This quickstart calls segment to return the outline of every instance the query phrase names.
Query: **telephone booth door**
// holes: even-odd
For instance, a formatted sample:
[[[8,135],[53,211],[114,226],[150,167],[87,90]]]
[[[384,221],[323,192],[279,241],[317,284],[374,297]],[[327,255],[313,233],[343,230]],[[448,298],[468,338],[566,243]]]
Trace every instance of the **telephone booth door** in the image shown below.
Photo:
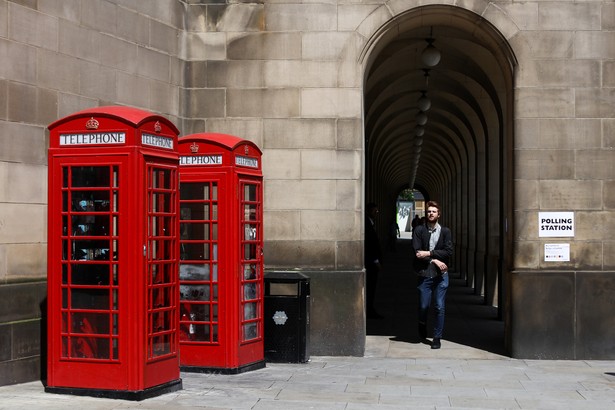
[[[183,371],[237,373],[264,367],[263,309],[262,206],[262,177],[260,165],[261,151],[252,143],[233,136],[221,134],[196,134],[183,137],[179,140],[180,162],[180,363]]]
[[[178,262],[178,178],[177,129],[164,118],[139,110],[123,107],[101,107],[73,114],[50,125],[48,239],[48,367],[47,392],[138,400],[180,389],[177,311],[179,307],[177,270]]]

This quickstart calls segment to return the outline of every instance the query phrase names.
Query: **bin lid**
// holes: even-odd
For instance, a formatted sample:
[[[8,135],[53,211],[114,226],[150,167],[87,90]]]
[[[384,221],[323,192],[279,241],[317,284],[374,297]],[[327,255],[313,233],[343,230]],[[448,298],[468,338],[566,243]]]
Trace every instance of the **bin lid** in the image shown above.
[[[308,281],[309,283],[310,278],[304,274],[299,272],[285,271],[286,272],[279,271],[274,272],[265,272],[264,277],[265,281],[278,281],[291,282]]]

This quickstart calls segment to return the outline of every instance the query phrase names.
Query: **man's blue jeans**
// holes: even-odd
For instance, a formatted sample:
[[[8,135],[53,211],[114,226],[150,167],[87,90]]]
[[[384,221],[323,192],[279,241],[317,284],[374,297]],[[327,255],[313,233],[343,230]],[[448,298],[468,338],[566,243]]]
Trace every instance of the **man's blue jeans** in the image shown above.
[[[446,294],[449,284],[449,275],[445,274],[430,278],[418,276],[418,288],[419,295],[419,323],[426,324],[429,309],[432,297],[432,293],[435,293],[435,311],[436,317],[434,327],[434,338],[442,338],[445,315],[445,302]]]

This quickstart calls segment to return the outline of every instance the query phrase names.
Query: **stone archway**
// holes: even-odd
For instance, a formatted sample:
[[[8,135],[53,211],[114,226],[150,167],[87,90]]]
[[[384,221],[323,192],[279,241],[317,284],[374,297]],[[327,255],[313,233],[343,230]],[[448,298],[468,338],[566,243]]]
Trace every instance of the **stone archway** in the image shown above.
[[[362,60],[364,68],[365,196],[384,204],[391,202],[391,195],[404,187],[421,186],[447,210],[443,222],[454,229],[456,247],[455,268],[477,295],[482,295],[486,304],[499,306],[500,318],[508,315],[505,301],[507,276],[512,238],[513,91],[515,56],[503,34],[485,18],[460,7],[433,5],[401,11],[373,32],[363,51]],[[442,53],[441,62],[430,68],[421,62],[420,54],[426,46],[428,37],[435,39],[434,44]],[[418,100],[425,93],[432,103],[422,133],[417,131]],[[384,214],[382,220],[389,220],[391,216]],[[381,206],[386,211],[391,207]]]

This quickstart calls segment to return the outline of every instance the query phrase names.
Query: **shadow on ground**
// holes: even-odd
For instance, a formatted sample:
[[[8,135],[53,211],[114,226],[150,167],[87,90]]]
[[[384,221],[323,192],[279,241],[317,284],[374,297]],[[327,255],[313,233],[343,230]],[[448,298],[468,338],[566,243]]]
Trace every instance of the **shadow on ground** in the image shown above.
[[[422,343],[418,336],[417,327],[417,303],[416,278],[411,269],[411,242],[407,239],[398,239],[395,251],[391,250],[387,251],[379,280],[376,297],[376,306],[383,319],[367,319],[367,335],[376,336],[390,336],[390,340],[417,344]],[[496,307],[484,305],[482,296],[474,294],[474,290],[466,285],[466,281],[452,271],[447,297],[444,339],[459,344],[501,355],[506,355],[504,336],[504,322],[498,319],[498,312]],[[433,317],[429,317],[427,337],[432,338]]]

